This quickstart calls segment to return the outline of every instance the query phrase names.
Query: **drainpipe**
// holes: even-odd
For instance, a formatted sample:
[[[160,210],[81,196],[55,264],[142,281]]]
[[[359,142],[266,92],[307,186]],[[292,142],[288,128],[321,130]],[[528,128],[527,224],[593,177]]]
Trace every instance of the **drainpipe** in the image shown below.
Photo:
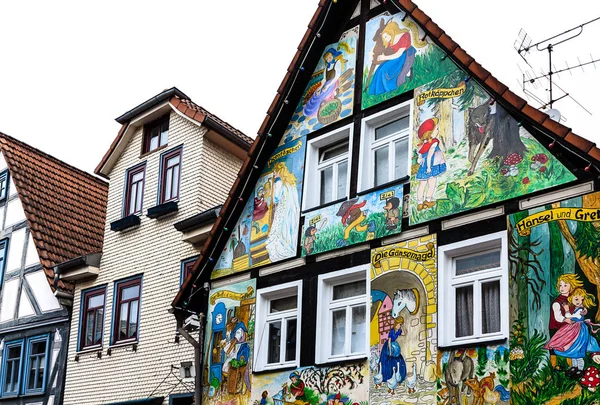
[[[202,387],[202,370],[203,366],[202,362],[203,356],[203,345],[205,333],[205,323],[206,315],[202,312],[198,314],[200,326],[199,333],[199,341],[196,341],[182,326],[181,322],[178,317],[178,331],[194,348],[195,381],[194,403],[197,405],[202,405],[201,397]]]

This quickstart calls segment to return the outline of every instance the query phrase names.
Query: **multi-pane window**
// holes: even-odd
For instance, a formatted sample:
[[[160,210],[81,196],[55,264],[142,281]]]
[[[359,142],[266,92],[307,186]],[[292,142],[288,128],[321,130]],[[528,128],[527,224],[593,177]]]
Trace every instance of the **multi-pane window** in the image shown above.
[[[168,143],[169,121],[169,116],[167,116],[151,123],[146,125],[144,131],[143,153],[150,152]]]
[[[2,285],[4,274],[6,258],[8,243],[8,239],[5,239],[0,241],[0,285]]]
[[[133,341],[137,339],[139,324],[139,314],[141,291],[141,276],[134,279],[118,282],[115,291],[115,313],[113,317],[114,321],[113,328],[114,333],[113,340],[113,344],[117,343]]]
[[[2,396],[14,396],[19,395],[23,357],[23,340],[5,343],[3,354],[2,369]]]
[[[8,188],[8,170],[4,170],[4,171],[0,173],[0,201],[2,201],[6,199],[8,192],[7,194]]]
[[[145,163],[127,171],[126,181],[127,181],[126,185],[125,202],[125,215],[140,214],[142,211],[144,187],[145,171]]]
[[[507,260],[506,233],[502,232],[440,247],[440,284],[448,287],[440,291],[440,302],[444,304],[440,306],[440,318],[444,327],[440,337],[443,345],[451,345],[500,339],[506,337],[508,325],[507,303],[508,299],[507,279],[508,275]]]
[[[348,160],[349,144],[348,140],[344,140],[333,145],[327,146],[319,149],[319,159],[317,168],[319,175],[320,204],[322,205],[347,196]]]
[[[323,332],[317,346],[317,363],[364,356],[367,351],[367,312],[368,290],[365,265],[359,267],[319,276],[318,327]]]
[[[44,391],[47,369],[47,356],[49,345],[49,335],[39,337],[29,338],[27,346],[27,353],[25,369],[25,380],[24,384],[25,388],[25,394],[34,393],[40,393]]]
[[[83,292],[82,297],[82,308],[80,338],[80,349],[84,349],[94,347],[102,346],[102,341],[104,322],[106,293],[105,286],[101,288]]]
[[[271,288],[267,288],[257,291],[257,332],[260,337],[259,345],[255,351],[255,362],[254,367],[255,371],[285,367],[297,366],[299,358],[300,309],[301,301],[301,282],[294,282]]]
[[[181,262],[181,284],[186,279],[188,275],[192,272],[193,266],[197,258],[198,257],[194,257],[185,260]]]
[[[181,170],[182,148],[177,149],[163,154],[161,158],[160,191],[160,204],[178,199],[179,195],[180,180],[181,174]]]
[[[409,117],[406,116],[375,128],[374,135],[371,145],[371,151],[374,164],[373,185],[377,186],[408,176],[409,123]]]

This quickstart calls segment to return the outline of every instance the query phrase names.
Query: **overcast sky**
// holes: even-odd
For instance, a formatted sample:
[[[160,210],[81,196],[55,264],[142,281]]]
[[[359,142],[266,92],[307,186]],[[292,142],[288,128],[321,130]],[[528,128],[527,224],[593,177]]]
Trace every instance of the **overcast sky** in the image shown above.
[[[96,2],[55,0],[51,1],[0,1],[0,130],[87,171],[93,170],[120,129],[114,118],[165,89],[176,86],[196,102],[252,137],[257,131],[316,8],[318,0],[248,0],[108,1]],[[512,48],[520,29],[524,27],[534,43],[600,16],[600,2],[596,0],[577,0],[577,7],[563,8],[571,3],[554,0],[507,0],[495,2],[476,0],[416,0],[417,4],[441,27],[486,68],[514,91],[521,94],[521,70],[531,70]],[[600,104],[595,96],[600,93],[600,65],[597,70],[590,66],[560,75],[556,83],[594,115],[589,115],[569,97],[554,104],[568,121],[562,122],[583,136],[600,144],[600,132],[595,121],[600,114]],[[554,57],[556,69],[590,60],[590,55],[600,59],[600,21],[587,26],[578,38],[556,47]],[[527,57],[538,76],[540,69],[547,69],[547,52],[536,52]],[[537,88],[528,87],[539,98],[547,100],[547,83]],[[538,108],[539,103],[530,97],[530,103]]]

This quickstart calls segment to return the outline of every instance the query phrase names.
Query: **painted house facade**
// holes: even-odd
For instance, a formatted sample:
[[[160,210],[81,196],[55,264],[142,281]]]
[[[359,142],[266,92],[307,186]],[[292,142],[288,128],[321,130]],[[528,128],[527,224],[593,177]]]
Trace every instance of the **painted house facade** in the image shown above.
[[[180,322],[192,311],[205,320],[201,394],[203,404],[454,404],[584,404],[599,400],[600,351],[598,283],[600,248],[599,148],[525,102],[491,75],[410,0],[344,1],[322,0],[314,16],[205,245],[171,306]]]
[[[74,290],[73,283],[56,278],[55,266],[83,255],[97,253],[102,250],[104,219],[108,186],[104,181],[56,159],[7,135],[0,134],[0,369],[0,404],[63,404],[63,398],[69,335],[69,323]]]
[[[95,172],[109,179],[107,212],[104,227],[104,247],[101,257],[86,257],[76,263],[66,263],[59,269],[61,279],[73,280],[75,287],[64,403],[73,405],[141,403],[164,404],[189,404],[193,395],[193,373],[194,351],[177,332],[177,326],[166,300],[174,296],[210,229],[249,148],[251,139],[193,102],[178,89],[172,87],[117,118],[122,128]]]

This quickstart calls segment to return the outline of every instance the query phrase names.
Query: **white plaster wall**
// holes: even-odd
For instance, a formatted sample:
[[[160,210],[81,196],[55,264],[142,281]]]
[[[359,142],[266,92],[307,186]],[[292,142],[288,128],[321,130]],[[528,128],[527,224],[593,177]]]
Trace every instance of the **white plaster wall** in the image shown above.
[[[183,337],[179,344],[174,343],[176,327],[175,317],[167,311],[180,286],[180,261],[200,253],[194,247],[181,241],[181,233],[173,228],[174,223],[223,202],[242,163],[226,157],[227,153],[203,138],[205,130],[172,112],[170,116],[169,143],[167,148],[140,158],[142,130],[138,130],[111,172],[104,247],[99,277],[95,280],[77,284],[74,298],[64,403],[66,405],[95,405],[128,400],[146,398],[157,389],[153,396],[165,396],[178,380],[171,375],[159,389],[156,388],[171,370],[171,365],[179,367],[181,361],[193,361],[193,348]],[[114,281],[143,273],[143,278],[138,347],[135,353],[130,346],[113,349],[111,356],[107,355],[112,317]],[[99,360],[95,352],[80,355],[78,363],[74,359],[77,347],[82,289],[107,284],[106,315],[104,325],[103,356]],[[159,176],[159,164],[160,154],[182,144],[183,148],[182,171],[178,213],[159,219],[146,218],[147,209],[156,205]],[[110,231],[110,223],[122,217],[125,170],[146,160],[146,175],[141,226],[121,232]],[[190,392],[187,388],[179,386],[172,393]],[[223,157],[225,162],[213,159],[212,155]],[[205,196],[210,189],[211,196]]]

